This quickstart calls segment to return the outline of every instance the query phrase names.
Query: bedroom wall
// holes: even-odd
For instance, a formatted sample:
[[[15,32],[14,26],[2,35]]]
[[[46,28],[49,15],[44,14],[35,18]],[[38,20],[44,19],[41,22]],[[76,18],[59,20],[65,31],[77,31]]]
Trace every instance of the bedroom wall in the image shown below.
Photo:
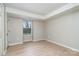
[[[33,20],[33,39],[34,41],[43,40],[45,39],[44,30],[44,21],[38,20]]]
[[[71,48],[79,50],[79,11],[75,11],[68,14],[65,14],[61,16],[54,18],[48,19],[50,20],[45,21],[46,30],[47,34],[47,38],[49,38],[47,40],[56,42],[57,43],[61,44],[65,46],[71,47]]]
[[[11,45],[21,44],[23,42],[23,27],[22,27],[22,19],[19,19],[19,18],[8,18],[8,31],[9,33],[8,33],[8,44],[10,47]],[[10,23],[9,23],[10,22]],[[12,28],[12,29],[11,28]],[[10,29],[11,29],[11,30]]]
[[[12,46],[10,45],[20,44],[22,42],[32,41],[32,37],[33,39],[33,41],[44,40],[45,38],[45,34],[44,36],[45,32],[44,27],[45,29],[44,24],[45,26],[44,21],[38,20],[32,20],[32,27],[33,25],[32,29],[33,28],[32,32],[34,32],[31,34],[33,34],[33,38],[32,35],[24,35],[23,33],[23,29],[22,24],[23,23],[22,19],[12,18],[8,18],[8,21],[13,20],[14,27],[13,31],[14,30],[15,33],[16,31],[15,36],[16,37],[12,36],[14,37],[9,37],[13,39],[8,39],[8,43],[10,43],[8,45]],[[11,24],[12,24],[12,23],[11,22]],[[12,28],[13,28],[13,27],[12,26]]]

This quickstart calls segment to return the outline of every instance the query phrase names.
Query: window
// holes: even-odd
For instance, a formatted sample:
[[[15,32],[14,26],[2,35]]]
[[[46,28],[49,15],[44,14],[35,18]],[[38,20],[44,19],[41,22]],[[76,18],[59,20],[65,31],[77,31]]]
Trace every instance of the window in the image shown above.
[[[23,20],[23,33],[26,34],[31,34],[32,28],[32,22],[29,20]]]

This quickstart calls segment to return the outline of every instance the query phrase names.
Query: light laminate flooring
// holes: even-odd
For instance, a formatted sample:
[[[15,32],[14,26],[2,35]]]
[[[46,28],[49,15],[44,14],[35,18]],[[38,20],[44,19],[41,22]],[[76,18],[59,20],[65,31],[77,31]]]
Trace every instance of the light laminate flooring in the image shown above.
[[[73,51],[67,48],[57,45],[53,43],[47,42],[49,41],[42,40],[40,41],[32,42],[32,41],[24,43],[24,44],[12,46],[8,48],[8,50],[6,56],[79,56],[79,52]]]

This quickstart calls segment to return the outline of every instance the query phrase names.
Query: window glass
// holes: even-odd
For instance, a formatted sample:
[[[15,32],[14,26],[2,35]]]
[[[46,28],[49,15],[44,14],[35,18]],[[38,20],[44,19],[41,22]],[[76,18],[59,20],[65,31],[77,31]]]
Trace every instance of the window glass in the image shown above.
[[[31,34],[32,26],[32,22],[29,20],[23,20],[23,33],[26,34]]]

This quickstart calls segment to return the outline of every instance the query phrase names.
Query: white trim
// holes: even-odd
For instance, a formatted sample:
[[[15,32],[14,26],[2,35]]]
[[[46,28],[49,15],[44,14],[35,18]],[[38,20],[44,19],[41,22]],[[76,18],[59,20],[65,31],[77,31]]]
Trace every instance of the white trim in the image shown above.
[[[9,46],[13,46],[19,44],[23,44],[23,42],[17,42],[19,43],[14,43],[7,45]]]
[[[33,39],[34,43],[36,41],[46,40],[47,39]]]
[[[56,42],[52,40],[46,40],[49,42],[54,43],[63,47],[70,49],[74,51],[79,52],[79,50],[68,46],[60,43]]]

